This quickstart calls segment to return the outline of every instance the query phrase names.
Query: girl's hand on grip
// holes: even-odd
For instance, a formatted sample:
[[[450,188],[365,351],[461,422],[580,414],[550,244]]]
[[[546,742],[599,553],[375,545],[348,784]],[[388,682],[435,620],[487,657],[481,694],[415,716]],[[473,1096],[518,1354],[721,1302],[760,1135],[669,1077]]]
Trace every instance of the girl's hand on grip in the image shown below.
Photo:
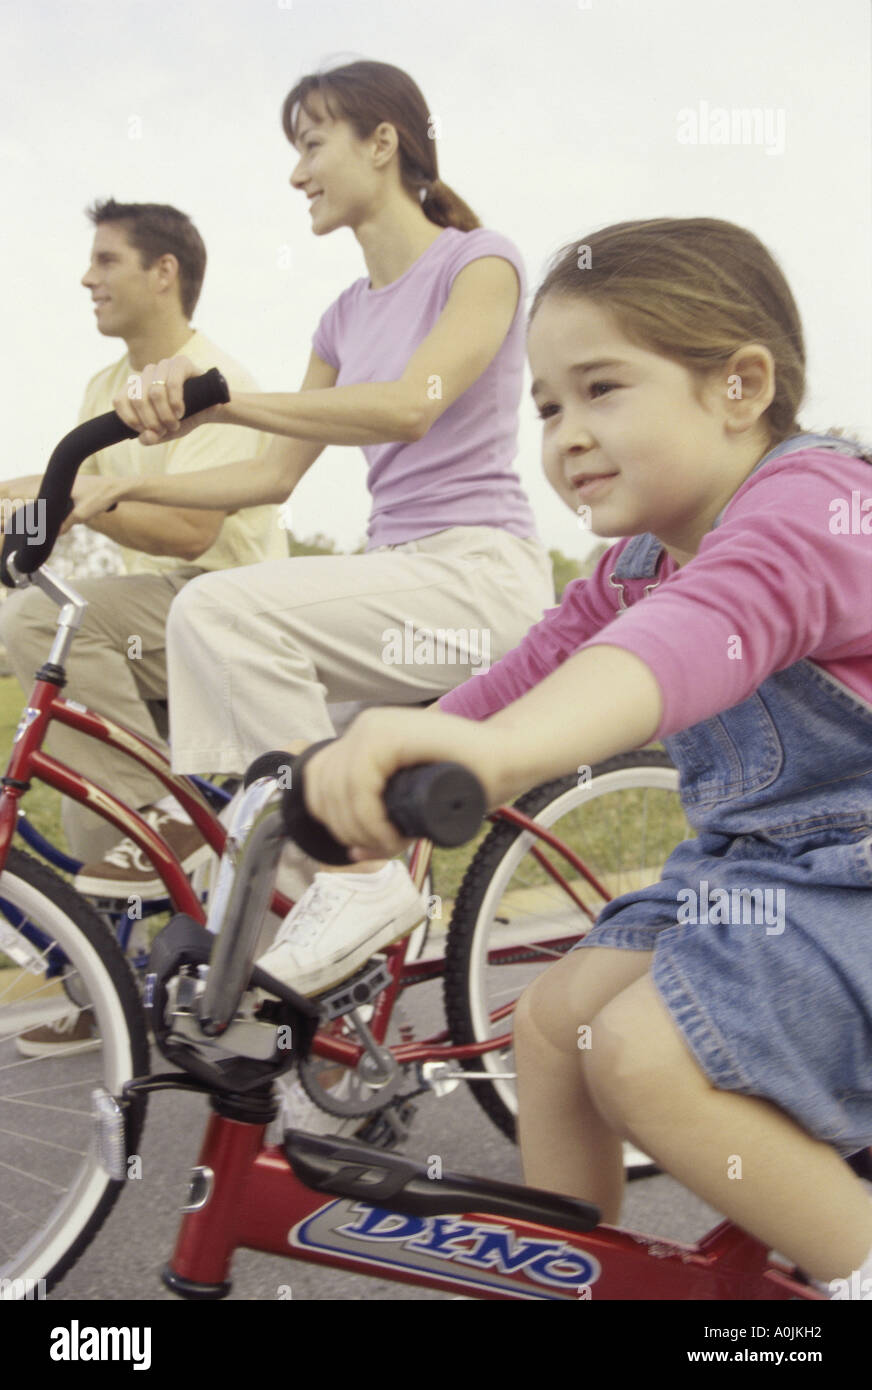
[[[403,851],[412,842],[398,833],[388,819],[383,799],[386,782],[399,768],[440,761],[455,761],[467,767],[483,784],[489,808],[498,803],[494,739],[488,735],[485,725],[438,713],[391,708],[369,710],[358,716],[343,737],[314,755],[305,768],[304,798],[308,810],[329,829],[336,839],[350,848],[350,857],[357,860],[391,857]]]

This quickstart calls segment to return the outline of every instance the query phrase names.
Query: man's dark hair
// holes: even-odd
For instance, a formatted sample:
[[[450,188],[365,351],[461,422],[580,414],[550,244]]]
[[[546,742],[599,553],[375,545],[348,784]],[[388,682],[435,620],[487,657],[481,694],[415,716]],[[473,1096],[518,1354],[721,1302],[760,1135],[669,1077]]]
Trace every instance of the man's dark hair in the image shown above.
[[[143,269],[149,269],[161,255],[169,253],[176,257],[179,267],[179,289],[182,309],[187,319],[191,318],[199,298],[206,269],[206,248],[200,235],[188,216],[172,206],[149,203],[124,204],[111,199],[103,202],[96,201],[86,212],[95,227],[105,222],[123,224],[129,243],[139,252]]]

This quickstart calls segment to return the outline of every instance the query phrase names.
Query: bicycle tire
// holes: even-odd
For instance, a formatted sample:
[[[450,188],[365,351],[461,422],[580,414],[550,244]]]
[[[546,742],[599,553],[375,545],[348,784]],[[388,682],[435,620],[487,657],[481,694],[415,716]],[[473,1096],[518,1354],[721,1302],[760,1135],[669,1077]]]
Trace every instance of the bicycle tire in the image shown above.
[[[0,922],[5,930],[0,949],[0,964],[6,962],[0,990],[0,1151],[2,1155],[4,1222],[0,1269],[4,1298],[29,1287],[46,1293],[64,1276],[102,1227],[125,1182],[108,1177],[97,1156],[90,1113],[82,1108],[86,1086],[102,1085],[117,1098],[125,1081],[148,1073],[149,1048],[136,980],[114,937],[95,911],[73,888],[43,864],[12,848],[0,881]],[[33,1009],[58,1012],[54,1001],[66,998],[59,990],[52,996],[47,972],[35,973],[46,954],[45,941],[54,943],[66,972],[75,972],[87,989],[100,1044],[80,1053],[55,1047],[47,1056],[20,1055],[15,1044],[20,1036],[32,1037]],[[139,1095],[126,1108],[124,1127],[125,1158],[137,1152],[145,1115],[145,1098]],[[35,1217],[25,1187],[28,1178],[62,1194]],[[52,1126],[41,1134],[20,1134],[19,1127],[32,1123]],[[35,982],[27,994],[16,993],[16,975],[24,987],[28,973]],[[17,1077],[25,1078],[26,1096],[14,1095]],[[42,1081],[46,1095],[41,1102],[33,1081]],[[21,965],[27,955],[32,959],[30,969]]]
[[[510,919],[498,912],[510,887],[534,837],[506,820],[497,820],[464,874],[452,914],[447,939],[443,992],[449,1034],[454,1045],[477,1043],[495,1034],[488,1021],[489,1008],[481,978],[491,969],[489,943],[495,926],[507,928]],[[692,832],[683,815],[677,793],[678,775],[667,755],[657,750],[645,750],[617,756],[591,769],[589,780],[580,785],[576,776],[562,777],[532,789],[515,803],[515,808],[547,826],[568,816],[615,793],[651,791],[665,794],[671,815],[684,826],[669,845],[669,849]],[[497,1127],[515,1141],[517,1102],[512,1081],[470,1082],[473,1097]],[[510,1052],[493,1051],[461,1063],[466,1071],[508,1071]],[[564,893],[562,902],[576,920],[576,933],[569,926],[562,949],[545,952],[556,957],[565,953],[589,926],[581,912]],[[504,964],[521,964],[535,947],[535,941],[518,946],[518,960],[507,959]],[[636,1175],[657,1170],[651,1164],[637,1170]],[[510,1022],[501,1021],[499,1033],[510,1031]]]

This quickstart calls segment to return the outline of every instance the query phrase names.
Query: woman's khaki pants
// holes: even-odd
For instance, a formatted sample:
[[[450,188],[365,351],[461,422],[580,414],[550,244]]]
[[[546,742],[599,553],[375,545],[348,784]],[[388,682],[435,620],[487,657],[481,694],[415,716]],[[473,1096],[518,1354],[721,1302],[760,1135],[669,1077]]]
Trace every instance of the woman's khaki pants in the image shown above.
[[[414,704],[435,699],[491,665],[515,647],[554,599],[550,558],[540,544],[490,527],[459,527],[361,555],[293,558],[208,574],[186,585],[172,605],[167,631],[171,750],[175,771],[241,773],[256,755],[298,739],[317,740],[335,733],[327,703]]]

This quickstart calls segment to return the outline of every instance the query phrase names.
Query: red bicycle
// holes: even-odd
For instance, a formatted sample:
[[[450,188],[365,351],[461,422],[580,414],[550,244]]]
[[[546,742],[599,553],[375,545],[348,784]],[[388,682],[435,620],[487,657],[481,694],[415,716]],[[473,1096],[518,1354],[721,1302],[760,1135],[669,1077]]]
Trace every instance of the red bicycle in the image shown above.
[[[40,751],[46,728],[54,717],[139,759],[173,792],[218,855],[228,833],[191,782],[174,776],[156,750],[111,722],[60,697],[64,661],[83,607],[75,592],[39,569],[55,540],[80,460],[127,432],[112,414],[74,430],[55,451],[39,494],[48,514],[41,546],[6,536],[3,582],[36,582],[62,605],[57,638],[20,723],[0,797],[0,1138],[4,1226],[0,1249],[0,1278],[48,1287],[63,1275],[96,1233],[121,1189],[126,1158],[137,1151],[148,1092],[170,1086],[194,1087],[211,1094],[214,1111],[169,1282],[190,1297],[225,1293],[229,1260],[237,1244],[287,1253],[289,1234],[296,1256],[450,1288],[462,1283],[488,1297],[577,1297],[579,1285],[606,1297],[640,1297],[651,1250],[658,1250],[658,1297],[813,1297],[811,1290],[742,1233],[724,1225],[693,1248],[642,1238],[598,1226],[593,1207],[514,1186],[427,1176],[406,1160],[363,1143],[290,1133],[281,1149],[263,1142],[276,1110],[275,1081],[293,1067],[320,1108],[369,1124],[368,1137],[396,1142],[405,1134],[414,1097],[425,1091],[445,1094],[463,1078],[495,1122],[513,1134],[515,1107],[508,1015],[528,977],[573,945],[611,895],[653,878],[673,845],[688,833],[677,803],[675,771],[659,751],[639,752],[533,790],[514,807],[499,809],[452,905],[430,895],[431,958],[411,961],[406,940],[374,959],[355,977],[311,1003],[289,992],[268,1007],[247,985],[261,920],[269,906],[281,914],[291,905],[270,887],[282,838],[274,780],[257,777],[237,809],[205,928],[199,899],[163,841],[129,807]],[[152,857],[178,915],[154,945],[147,997],[158,1044],[184,1071],[151,1078],[142,999],[127,962],[101,917],[56,874],[10,847],[20,800],[34,776],[100,812]],[[37,1057],[18,1054],[15,1040],[40,1020],[85,1008],[94,1011],[95,1038]],[[444,973],[448,1030],[419,1041],[396,1015],[401,990]],[[411,867],[419,886],[425,885],[432,847],[428,839],[416,845]],[[458,843],[457,806],[436,827],[443,842]],[[102,1143],[94,1146],[93,1091]],[[339,1066],[351,1086],[330,1086]]]
[[[195,1088],[209,1095],[212,1111],[174,1252],[162,1275],[167,1287],[189,1299],[221,1298],[228,1293],[232,1254],[239,1246],[488,1299],[638,1299],[745,1300],[820,1299],[802,1275],[727,1221],[692,1247],[602,1225],[594,1205],[551,1193],[428,1168],[361,1142],[286,1130],[281,1146],[264,1144],[265,1131],[275,1114],[274,1077],[305,1060],[318,1024],[318,1007],[251,966],[262,915],[285,835],[307,833],[300,775],[289,788],[277,790],[274,778],[256,777],[239,806],[230,832],[237,862],[226,856],[213,908],[219,938],[184,914],[176,917],[154,942],[148,980],[147,1001],[157,1044],[182,1072],[143,1077],[125,1085],[120,1096],[98,1093],[99,1146],[106,1172],[122,1182],[126,1157],[146,1094],[165,1088]],[[425,833],[436,841],[460,838],[480,816],[484,797],[471,775],[452,764],[404,770],[391,779],[384,798],[388,813],[404,834]],[[323,838],[306,845],[327,857]]]

